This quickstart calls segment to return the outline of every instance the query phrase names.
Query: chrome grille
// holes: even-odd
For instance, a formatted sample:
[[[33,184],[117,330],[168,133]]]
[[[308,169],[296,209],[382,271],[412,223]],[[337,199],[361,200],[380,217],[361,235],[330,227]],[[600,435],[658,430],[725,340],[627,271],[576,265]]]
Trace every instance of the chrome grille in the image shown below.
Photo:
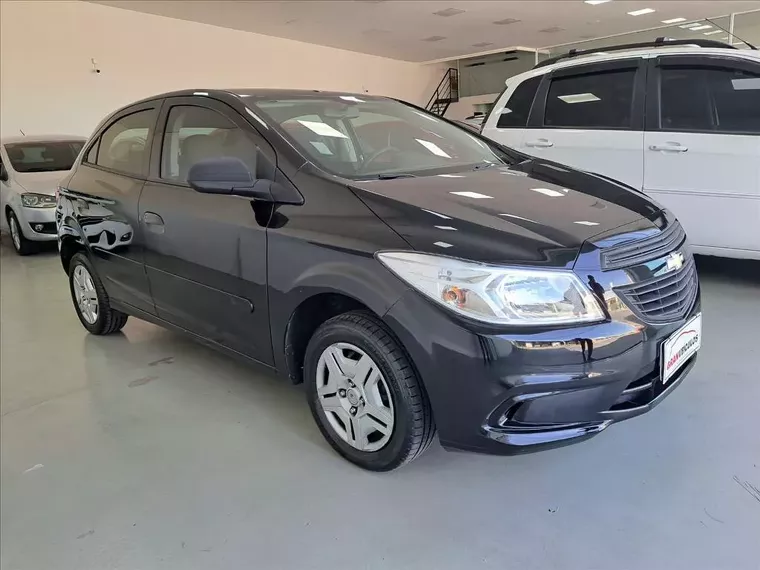
[[[615,292],[625,301],[628,306],[644,320],[655,323],[672,321],[685,317],[692,307],[698,291],[698,278],[694,260],[692,256],[688,255],[683,266],[679,269],[651,279],[627,286],[615,288]]]
[[[632,266],[655,259],[676,249],[685,241],[685,233],[680,223],[674,221],[669,227],[653,236],[611,247],[601,252],[601,265],[603,270],[617,269]]]

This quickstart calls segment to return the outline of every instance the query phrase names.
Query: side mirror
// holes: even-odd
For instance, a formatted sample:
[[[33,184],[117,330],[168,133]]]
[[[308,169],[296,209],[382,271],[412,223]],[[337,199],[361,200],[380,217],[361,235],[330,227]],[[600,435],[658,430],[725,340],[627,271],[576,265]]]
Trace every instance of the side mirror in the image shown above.
[[[202,160],[192,165],[188,174],[188,184],[197,191],[202,193],[232,195],[246,195],[256,186],[256,181],[247,166],[240,159],[231,157],[221,157]]]
[[[9,176],[4,164],[0,164],[0,181],[7,181],[9,180]]]
[[[245,163],[238,158],[230,157],[221,157],[202,160],[194,164],[189,170],[187,183],[196,191],[209,194],[234,195],[262,201],[280,204],[303,204],[303,199],[295,189],[287,188],[278,182],[262,179],[255,179]]]

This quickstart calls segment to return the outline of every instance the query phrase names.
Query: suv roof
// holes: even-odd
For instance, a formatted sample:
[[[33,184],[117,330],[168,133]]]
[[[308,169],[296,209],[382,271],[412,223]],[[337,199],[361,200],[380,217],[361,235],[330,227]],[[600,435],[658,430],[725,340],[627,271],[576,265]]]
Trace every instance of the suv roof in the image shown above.
[[[665,54],[688,54],[714,56],[726,56],[760,60],[760,51],[752,50],[741,50],[720,42],[705,40],[680,40],[668,42],[653,42],[649,44],[631,44],[620,46],[611,46],[575,53],[571,52],[540,62],[532,70],[520,75],[541,75],[552,70],[584,64]]]

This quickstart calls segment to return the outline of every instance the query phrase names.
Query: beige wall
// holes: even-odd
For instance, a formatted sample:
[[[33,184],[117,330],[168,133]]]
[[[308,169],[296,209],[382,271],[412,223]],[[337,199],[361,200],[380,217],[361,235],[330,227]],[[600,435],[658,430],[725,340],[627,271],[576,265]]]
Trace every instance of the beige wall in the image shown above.
[[[153,94],[184,88],[270,87],[323,89],[388,95],[424,105],[443,74],[446,65],[426,66],[261,35],[75,1],[36,1],[20,2],[3,0],[0,4],[0,129],[3,135],[16,135],[21,128],[26,134],[65,133],[88,135],[101,118],[122,105]],[[92,71],[91,58],[96,59],[102,71],[99,75]]]

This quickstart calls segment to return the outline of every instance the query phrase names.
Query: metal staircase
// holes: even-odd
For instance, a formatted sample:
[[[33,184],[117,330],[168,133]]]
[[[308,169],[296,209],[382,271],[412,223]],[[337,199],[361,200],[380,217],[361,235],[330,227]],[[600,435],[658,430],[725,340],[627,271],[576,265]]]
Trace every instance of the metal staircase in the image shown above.
[[[425,107],[425,109],[434,114],[443,117],[450,104],[459,101],[458,72],[457,68],[449,68],[445,73],[441,81]]]

